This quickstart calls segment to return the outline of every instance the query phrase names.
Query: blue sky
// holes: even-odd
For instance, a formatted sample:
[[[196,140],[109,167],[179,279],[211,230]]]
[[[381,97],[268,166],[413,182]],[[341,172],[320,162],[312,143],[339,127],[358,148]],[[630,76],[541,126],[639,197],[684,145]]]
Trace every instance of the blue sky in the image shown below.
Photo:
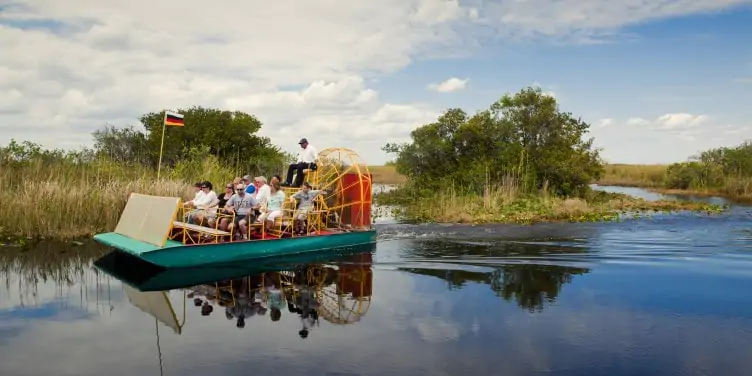
[[[123,7],[92,1],[68,3],[39,0],[0,10],[0,42],[11,47],[0,59],[0,143],[12,138],[36,141],[50,147],[72,148],[91,144],[90,132],[105,124],[137,125],[137,115],[155,110],[201,105],[240,110],[256,114],[265,124],[262,133],[292,152],[299,137],[308,137],[317,148],[354,147],[370,164],[380,164],[390,158],[379,149],[385,142],[408,141],[410,130],[433,119],[446,108],[460,107],[471,113],[486,107],[506,92],[514,92],[527,85],[538,85],[558,98],[562,108],[593,124],[592,134],[608,162],[661,163],[681,160],[702,149],[736,144],[752,136],[751,112],[746,102],[752,93],[752,12],[749,1],[657,0],[648,5],[638,1],[554,1],[541,0],[492,2],[432,0],[415,0],[363,3],[323,0],[310,9],[290,3],[237,2],[231,15],[199,4],[180,11],[180,16],[166,23],[160,15],[178,5],[177,0],[167,0],[157,8],[145,0],[134,1]],[[451,92],[437,92],[428,87],[453,78],[467,83]]]
[[[610,43],[585,45],[509,44],[494,46],[482,51],[470,59],[422,61],[374,84],[374,88],[397,101],[406,101],[419,96],[444,108],[459,107],[472,112],[485,108],[506,92],[513,92],[524,86],[536,84],[555,93],[562,108],[595,123],[601,118],[655,118],[667,113],[713,114],[721,121],[740,128],[752,124],[752,112],[748,104],[752,88],[752,11],[746,6],[732,11],[688,16],[651,22],[620,30],[628,36]],[[621,148],[599,129],[595,129],[596,142],[603,138],[608,147],[603,153],[618,162],[649,163],[681,160],[693,151],[685,147],[678,153],[651,151],[642,156],[632,156],[630,148]],[[424,86],[434,78],[448,76],[468,78],[468,87],[462,91],[449,94],[425,92]],[[642,129],[619,124],[630,132],[639,133]]]

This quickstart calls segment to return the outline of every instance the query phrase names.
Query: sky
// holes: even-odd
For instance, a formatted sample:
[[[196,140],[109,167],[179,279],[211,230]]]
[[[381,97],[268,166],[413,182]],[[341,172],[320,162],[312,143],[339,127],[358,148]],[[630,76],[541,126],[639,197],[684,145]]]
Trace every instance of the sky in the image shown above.
[[[752,0],[483,0],[278,1],[228,0],[218,5],[195,1],[0,0],[0,144],[12,139],[34,141],[46,147],[69,149],[92,145],[91,132],[106,125],[141,127],[137,117],[144,113],[198,105],[253,113],[264,124],[260,133],[285,150],[296,152],[301,136],[318,148],[348,147],[359,153],[365,163],[379,165],[394,157],[380,150],[386,142],[408,142],[410,131],[433,120],[448,108],[460,107],[471,114],[484,109],[506,93],[514,93],[527,86],[538,86],[556,97],[562,109],[592,124],[590,135],[610,163],[666,163],[679,161],[708,148],[737,145],[752,136]]]

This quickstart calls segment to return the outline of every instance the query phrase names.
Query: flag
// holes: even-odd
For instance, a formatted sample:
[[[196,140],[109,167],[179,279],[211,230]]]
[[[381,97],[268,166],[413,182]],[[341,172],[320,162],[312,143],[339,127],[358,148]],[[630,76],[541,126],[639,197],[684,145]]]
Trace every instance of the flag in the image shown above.
[[[181,114],[175,113],[173,112],[165,111],[165,117],[164,122],[165,126],[180,126],[180,127],[184,126],[184,121],[183,117],[185,117]]]

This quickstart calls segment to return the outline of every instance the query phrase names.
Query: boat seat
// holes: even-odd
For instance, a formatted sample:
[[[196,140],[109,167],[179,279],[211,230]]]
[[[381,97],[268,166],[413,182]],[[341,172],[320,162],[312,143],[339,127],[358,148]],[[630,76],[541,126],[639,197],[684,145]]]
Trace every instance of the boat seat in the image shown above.
[[[178,221],[173,221],[173,228],[182,229],[183,239],[183,244],[199,244],[209,242],[218,242],[221,237],[233,235],[230,232],[224,231],[214,228],[206,227],[187,223]],[[198,236],[191,235],[191,232],[198,233]]]
[[[292,214],[294,211],[294,203],[286,199],[282,206],[282,216],[275,218],[273,225],[269,228],[266,227],[266,221],[262,227],[262,232],[268,235],[280,238],[286,233],[292,233],[293,220],[292,219]]]
[[[190,224],[183,222],[178,221],[174,221],[173,226],[177,228],[181,228],[193,231],[200,232],[212,235],[219,236],[226,236],[231,234],[225,231],[220,230],[207,227]]]
[[[303,172],[304,177],[304,181],[306,181],[312,185],[317,186],[319,182],[319,171],[321,167],[319,164],[315,170],[307,168],[302,170]]]

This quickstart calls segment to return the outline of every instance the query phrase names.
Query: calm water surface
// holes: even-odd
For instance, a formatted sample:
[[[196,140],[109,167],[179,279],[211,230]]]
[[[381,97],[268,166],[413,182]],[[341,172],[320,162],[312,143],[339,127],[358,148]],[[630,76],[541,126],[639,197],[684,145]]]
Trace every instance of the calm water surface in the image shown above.
[[[726,214],[715,216],[673,214],[616,223],[519,226],[406,225],[387,222],[378,225],[380,241],[372,252],[299,260],[293,265],[267,265],[263,277],[277,282],[291,280],[292,272],[277,273],[278,268],[296,272],[296,284],[304,291],[313,291],[319,306],[317,323],[296,311],[305,304],[300,299],[283,304],[279,320],[244,296],[260,282],[260,274],[234,279],[235,307],[228,287],[218,301],[209,299],[215,284],[168,291],[177,320],[159,309],[167,307],[160,292],[139,292],[91,265],[105,250],[86,244],[75,247],[50,244],[0,249],[0,375],[246,375],[250,374],[365,375],[752,375],[752,227],[750,207],[735,206]],[[120,264],[133,283],[158,285],[161,277],[142,267]],[[197,284],[222,272],[208,269],[188,275]],[[207,316],[193,300],[209,301],[213,309]],[[629,193],[651,196],[640,190],[626,189]],[[239,313],[245,313],[244,325],[238,325]]]

